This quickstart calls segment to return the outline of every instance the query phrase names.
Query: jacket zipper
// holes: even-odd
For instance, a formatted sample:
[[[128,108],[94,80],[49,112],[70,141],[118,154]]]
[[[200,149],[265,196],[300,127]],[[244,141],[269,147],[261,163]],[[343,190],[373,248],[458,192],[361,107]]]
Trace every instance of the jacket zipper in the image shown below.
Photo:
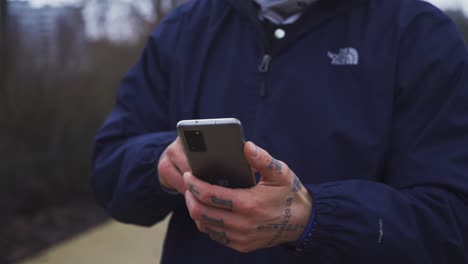
[[[261,98],[265,98],[267,95],[268,90],[267,89],[266,79],[269,69],[272,58],[273,57],[269,54],[264,54],[262,61],[259,67],[259,72],[260,72],[262,76],[261,78],[259,94]]]

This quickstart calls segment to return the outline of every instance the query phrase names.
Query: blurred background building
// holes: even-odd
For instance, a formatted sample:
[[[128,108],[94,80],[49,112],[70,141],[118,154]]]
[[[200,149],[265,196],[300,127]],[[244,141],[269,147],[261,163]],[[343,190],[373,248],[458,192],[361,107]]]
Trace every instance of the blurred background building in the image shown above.
[[[8,263],[25,257],[107,219],[104,212],[95,205],[89,183],[90,160],[93,136],[113,106],[118,82],[131,65],[136,61],[149,33],[164,15],[184,0],[0,0],[0,216],[0,263]],[[454,19],[468,40],[468,0],[431,0],[442,8],[451,8],[447,11]]]
[[[27,50],[39,55],[32,56],[20,67],[30,67],[34,69],[49,68],[55,65],[60,65],[62,70],[69,71],[76,67],[81,69],[86,67],[87,59],[86,42],[87,40],[83,25],[84,22],[82,17],[81,8],[74,6],[67,6],[59,7],[46,6],[39,8],[32,7],[28,1],[14,1],[9,4],[8,20],[9,22],[9,28],[8,32],[12,32],[22,45],[22,49]],[[73,58],[67,61],[65,61],[64,50],[75,51]]]

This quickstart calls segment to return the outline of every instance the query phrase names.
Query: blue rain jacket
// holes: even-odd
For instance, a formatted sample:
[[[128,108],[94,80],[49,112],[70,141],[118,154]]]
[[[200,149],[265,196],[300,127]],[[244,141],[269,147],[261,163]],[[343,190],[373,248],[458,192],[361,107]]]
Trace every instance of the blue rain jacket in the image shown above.
[[[92,173],[92,183],[98,202],[118,221],[151,227],[172,212],[163,253],[163,263],[462,263],[468,263],[468,52],[460,34],[450,19],[429,3],[413,0],[323,0],[307,10],[296,24],[301,26],[286,32],[285,42],[271,50],[249,0],[199,0],[186,3],[166,17],[152,34],[140,59],[121,82],[115,107],[96,137]],[[242,254],[217,243],[199,232],[188,214],[183,197],[168,194],[160,188],[156,167],[160,154],[176,137],[176,123],[181,119],[233,117],[242,120],[246,137],[289,165],[312,194],[316,212],[315,225],[311,240],[301,255],[284,246]]]

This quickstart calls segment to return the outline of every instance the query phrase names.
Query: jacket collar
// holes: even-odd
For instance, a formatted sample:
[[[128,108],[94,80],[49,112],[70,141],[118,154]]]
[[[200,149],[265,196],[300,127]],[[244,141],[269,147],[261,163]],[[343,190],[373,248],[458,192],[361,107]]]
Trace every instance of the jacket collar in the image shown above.
[[[251,16],[252,12],[256,12],[254,5],[253,0],[225,0],[228,2],[236,9],[244,15]],[[316,5],[321,6],[340,6],[345,5],[349,7],[350,7],[361,4],[365,2],[368,2],[370,0],[319,0]]]
[[[305,25],[296,32],[294,32],[294,37],[290,38],[290,42],[292,43],[297,39],[322,23],[344,12],[346,12],[352,8],[370,1],[371,0],[319,0],[316,4],[312,5],[305,11],[300,19],[296,22]],[[241,17],[248,19],[255,27],[257,30],[259,39],[262,41],[265,39],[263,27],[258,17],[258,11],[254,4],[254,0],[225,0],[239,13]]]

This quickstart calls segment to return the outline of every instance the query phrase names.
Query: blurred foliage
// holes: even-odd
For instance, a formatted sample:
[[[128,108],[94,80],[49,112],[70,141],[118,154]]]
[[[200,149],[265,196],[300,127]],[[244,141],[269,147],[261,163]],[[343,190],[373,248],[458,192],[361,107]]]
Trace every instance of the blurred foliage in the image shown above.
[[[45,56],[41,50],[46,48],[39,45],[31,49],[30,40],[18,30],[18,21],[8,21],[8,50],[7,87],[0,87],[8,95],[2,101],[0,116],[0,158],[0,207],[5,217],[0,218],[0,224],[8,221],[9,217],[33,215],[44,208],[63,204],[82,199],[92,200],[90,185],[90,163],[93,137],[114,104],[116,89],[121,78],[138,57],[146,40],[146,35],[134,44],[117,44],[105,40],[84,42],[81,46],[74,45],[75,41],[84,30],[80,8],[76,8],[71,29],[70,23],[58,23],[58,39],[49,40],[58,43],[56,64],[45,63],[39,67],[33,63],[34,58]],[[147,22],[141,21],[148,30],[154,27],[154,22]]]
[[[90,164],[94,135],[114,105],[118,83],[127,70],[135,63],[150,33],[158,21],[149,21],[137,12],[131,13],[130,21],[138,21],[138,29],[144,33],[135,41],[118,43],[103,39],[90,41],[85,35],[85,24],[81,7],[68,8],[65,16],[59,16],[52,26],[53,32],[44,31],[39,34],[33,34],[37,29],[25,30],[18,16],[8,16],[6,46],[2,44],[0,52],[2,62],[7,61],[5,77],[0,79],[0,181],[0,207],[2,211],[0,219],[0,263],[26,255],[88,225],[95,219],[100,219],[103,215],[85,204],[95,204],[90,186]],[[157,13],[160,18],[169,10],[160,8]],[[84,215],[72,217],[72,214],[96,214],[95,218]],[[4,21],[5,17],[1,16],[0,21]],[[161,1],[154,1],[155,6]]]

